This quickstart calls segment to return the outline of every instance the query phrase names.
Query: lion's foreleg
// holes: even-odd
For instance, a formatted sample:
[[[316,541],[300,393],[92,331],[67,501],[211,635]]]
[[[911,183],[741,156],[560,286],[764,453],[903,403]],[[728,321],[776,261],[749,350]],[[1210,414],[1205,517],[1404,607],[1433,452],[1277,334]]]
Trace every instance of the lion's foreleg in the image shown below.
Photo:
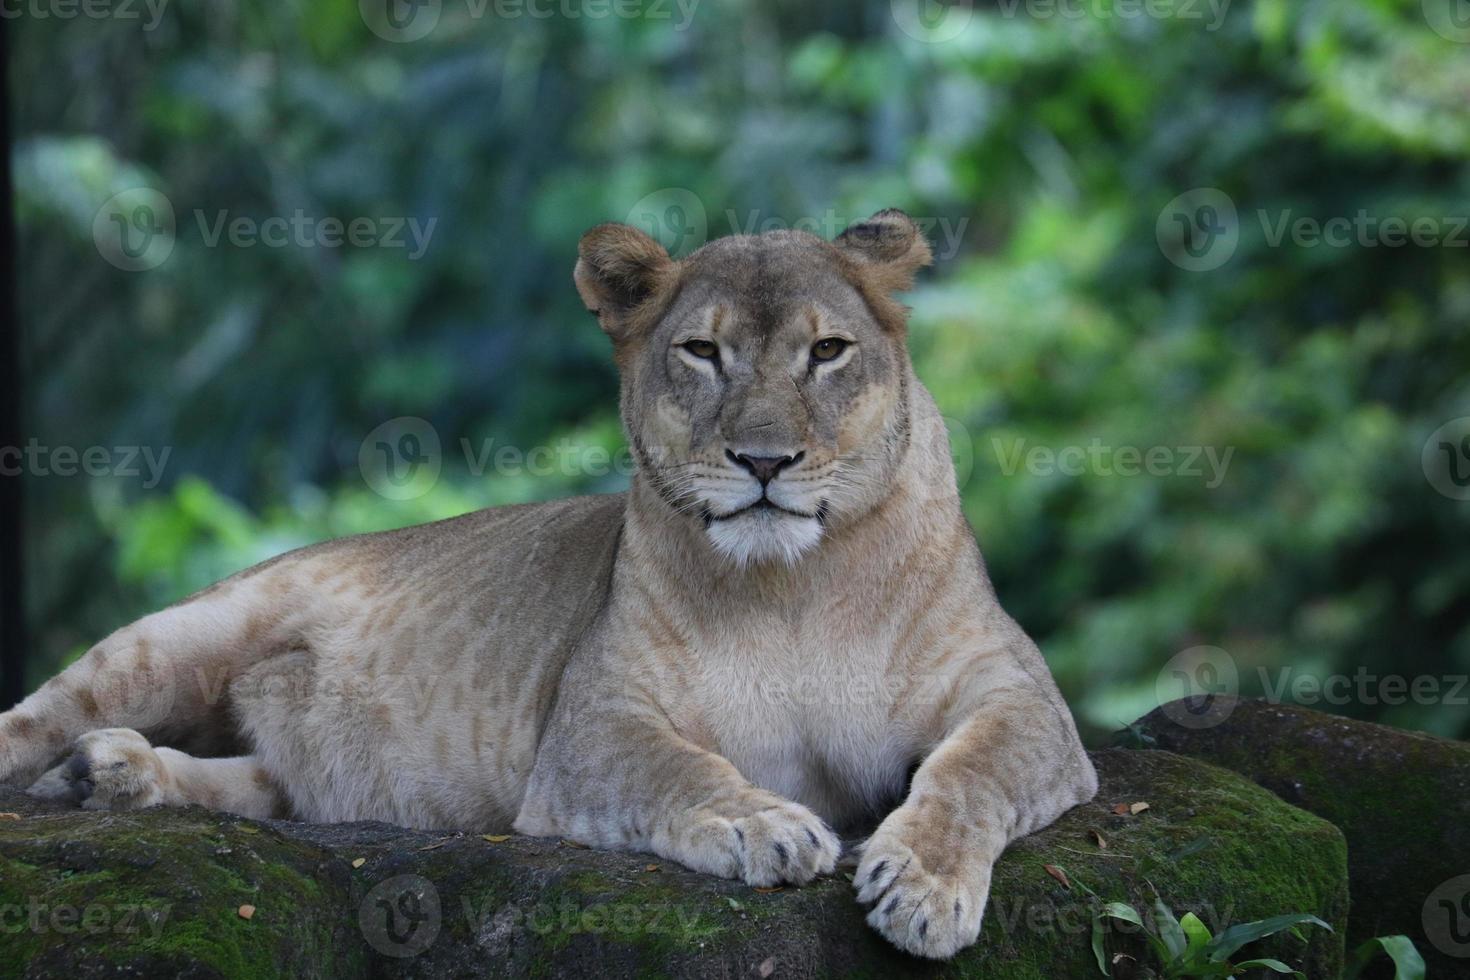
[[[950,724],[947,733],[916,771],[907,800],[885,819],[865,845],[854,881],[860,901],[873,904],[867,921],[896,945],[918,955],[945,959],[976,940],[989,892],[991,868],[1009,841],[1049,824],[1068,808],[1092,798],[1097,781],[1069,719],[1058,715],[1066,709],[1021,674],[1013,687],[991,690]]]
[[[662,712],[638,699],[594,695],[562,700],[538,755],[516,829],[527,834],[568,836],[599,847],[645,849],[696,870],[767,887],[782,882],[800,884],[834,869],[841,843],[822,820],[806,807],[750,784],[726,758],[691,743],[676,731]]]

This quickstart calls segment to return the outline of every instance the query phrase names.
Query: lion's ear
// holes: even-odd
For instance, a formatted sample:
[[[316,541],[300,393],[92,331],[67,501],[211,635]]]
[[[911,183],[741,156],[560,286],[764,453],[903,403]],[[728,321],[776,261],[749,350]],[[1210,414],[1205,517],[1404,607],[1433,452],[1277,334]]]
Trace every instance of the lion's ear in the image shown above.
[[[865,277],[882,292],[904,291],[912,287],[915,274],[919,268],[932,264],[932,254],[928,243],[918,225],[903,210],[885,209],[849,227],[836,237],[834,244],[845,254],[857,262]]]
[[[574,278],[577,289],[588,309],[598,316],[601,327],[616,339],[620,339],[631,316],[641,304],[673,278],[676,266],[661,244],[637,228],[617,223],[607,223],[589,229],[580,240]]]

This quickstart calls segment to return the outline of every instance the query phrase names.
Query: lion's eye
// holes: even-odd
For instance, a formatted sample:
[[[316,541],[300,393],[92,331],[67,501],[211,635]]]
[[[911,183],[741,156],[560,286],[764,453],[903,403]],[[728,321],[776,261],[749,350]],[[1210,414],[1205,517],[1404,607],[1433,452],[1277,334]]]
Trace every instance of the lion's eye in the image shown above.
[[[717,359],[719,351],[718,347],[714,342],[703,339],[696,339],[685,342],[682,346],[691,354],[701,359],[712,360]]]
[[[813,360],[822,362],[835,360],[848,346],[848,341],[836,337],[831,338],[825,338],[816,342],[811,349],[811,356]]]

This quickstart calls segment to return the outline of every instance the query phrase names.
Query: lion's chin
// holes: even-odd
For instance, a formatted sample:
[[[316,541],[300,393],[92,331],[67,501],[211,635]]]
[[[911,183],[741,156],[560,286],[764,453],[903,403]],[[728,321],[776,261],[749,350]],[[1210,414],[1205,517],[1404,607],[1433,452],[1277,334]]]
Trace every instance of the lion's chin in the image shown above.
[[[716,551],[741,567],[777,562],[793,566],[806,553],[817,545],[824,533],[821,519],[791,513],[772,508],[752,508],[731,517],[709,523],[707,533]]]

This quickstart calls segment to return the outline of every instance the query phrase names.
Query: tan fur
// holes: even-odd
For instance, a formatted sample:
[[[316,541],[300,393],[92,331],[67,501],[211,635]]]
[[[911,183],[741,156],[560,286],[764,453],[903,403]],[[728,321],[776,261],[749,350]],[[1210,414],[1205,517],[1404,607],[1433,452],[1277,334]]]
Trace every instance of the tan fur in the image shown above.
[[[904,950],[945,958],[977,938],[993,863],[1007,843],[1094,795],[1095,776],[1038,650],[998,605],[959,504],[942,425],[904,350],[902,310],[891,297],[929,257],[908,217],[889,210],[828,243],[798,232],[722,240],[677,263],[637,230],[601,225],[584,239],[575,282],[613,340],[623,379],[623,418],[641,465],[628,494],[482,512],[438,524],[332,542],[268,562],[120,630],[0,719],[0,778],[104,810],[193,802],[254,816],[330,821],[381,819],[417,827],[457,827],[571,837],[599,847],[646,850],[699,870],[763,885],[804,882],[835,867],[841,832],[877,828],[863,846],[854,884],[872,925]],[[830,364],[809,358],[811,344],[835,333],[852,342]],[[790,461],[761,484],[738,455]],[[719,344],[718,363],[688,353],[691,335]]]

